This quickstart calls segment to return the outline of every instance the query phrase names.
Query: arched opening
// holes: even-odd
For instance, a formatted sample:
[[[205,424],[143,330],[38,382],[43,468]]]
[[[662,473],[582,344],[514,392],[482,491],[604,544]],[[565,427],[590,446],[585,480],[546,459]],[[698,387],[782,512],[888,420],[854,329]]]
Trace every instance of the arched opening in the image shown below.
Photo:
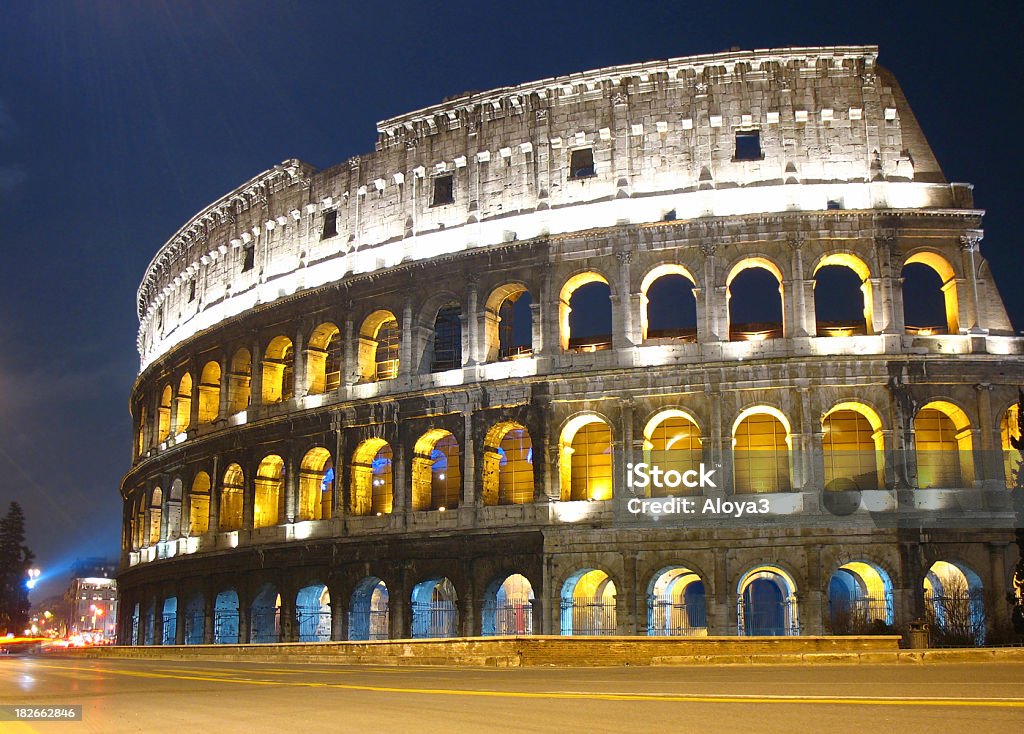
[[[485,439],[484,445],[482,483],[483,501],[485,505],[531,504],[534,498],[533,450],[531,437],[526,428],[516,422],[506,421],[492,426]]]
[[[162,607],[162,632],[160,645],[175,645],[177,626],[177,597],[169,597],[164,600]]]
[[[184,432],[190,427],[191,415],[193,381],[190,373],[185,373],[179,383],[176,398],[175,411],[174,432],[176,435]]]
[[[385,640],[389,638],[389,594],[386,584],[374,575],[361,580],[353,592],[350,605],[348,639],[353,641],[364,640]]]
[[[776,566],[761,566],[745,573],[737,587],[738,600],[737,605],[738,634],[750,636],[780,636],[799,635],[799,622],[795,582],[789,574]]]
[[[678,265],[663,264],[657,267],[647,274],[641,285],[641,331],[643,340],[671,340],[683,342],[695,342],[697,338],[697,324],[696,299],[694,294],[695,280],[685,267]]]
[[[158,411],[158,431],[157,429],[158,442],[166,441],[170,435],[171,429],[171,419],[172,389],[170,385],[166,385],[162,391]]]
[[[292,341],[284,335],[273,338],[265,351],[262,368],[262,403],[271,404],[289,401],[294,395],[294,353]]]
[[[533,616],[534,594],[532,585],[526,577],[520,574],[513,574],[492,581],[485,591],[482,612],[482,632],[483,636],[522,635],[533,635]]]
[[[255,479],[254,510],[254,528],[260,528],[273,526],[279,524],[284,493],[284,461],[279,455],[267,455],[259,465]]]
[[[745,259],[734,266],[726,281],[726,294],[729,318],[729,339],[733,341],[759,341],[783,337],[785,332],[784,321],[782,274],[779,268],[766,258],[756,257]]]
[[[612,498],[612,457],[611,453],[612,437],[610,426],[599,416],[589,414],[575,417],[563,429],[559,444],[560,494],[562,500],[607,500]]]
[[[419,583],[413,588],[411,597],[412,603],[412,638],[448,638],[457,636],[458,624],[457,593],[451,581],[445,577],[435,577]]]
[[[145,495],[141,494],[136,500],[135,515],[135,549],[137,550],[147,545],[149,529],[148,516],[148,508]]]
[[[220,397],[221,365],[216,361],[208,361],[202,369],[198,393],[199,407],[198,418],[199,424],[210,424],[219,418]]]
[[[918,479],[917,485],[919,489],[936,488],[954,488],[967,487],[973,484],[972,434],[969,420],[963,410],[951,403],[944,401],[933,401],[922,407],[914,418],[914,426]]]
[[[462,315],[461,306],[456,303],[449,303],[438,310],[434,321],[431,342],[431,349],[430,372],[439,372],[462,367]]]
[[[1004,459],[1003,463],[1006,486],[1011,488],[1016,486],[1017,473],[1024,470],[1021,464],[1023,454],[1013,446],[1012,440],[1020,440],[1022,433],[1022,426],[1020,418],[1019,405],[1015,403],[1005,411],[1000,422],[1001,445]]]
[[[765,406],[757,406],[743,411],[734,424],[733,433],[734,485],[736,494],[786,492],[791,491],[790,456],[790,428],[785,416],[775,409]]]
[[[220,531],[232,531],[241,529],[243,517],[244,475],[240,465],[233,463],[225,470],[222,483],[218,521]]]
[[[137,410],[138,420],[136,436],[136,457],[141,456],[146,450],[146,431],[148,419],[148,414],[145,405],[139,405]]]
[[[340,330],[334,323],[324,323],[315,328],[310,337],[306,357],[306,366],[308,393],[312,395],[327,393],[337,390],[341,384],[342,349]]]
[[[189,515],[188,536],[199,536],[205,534],[209,528],[211,481],[210,476],[204,471],[200,471],[195,475],[189,495]]]
[[[581,569],[569,577],[562,586],[560,597],[560,631],[562,635],[614,635],[617,631],[616,602],[616,585],[605,572],[597,569]]]
[[[300,464],[299,485],[299,503],[297,520],[301,521],[329,519],[333,514],[333,492],[335,475],[333,462],[329,450],[316,446],[305,454]]]
[[[371,314],[364,320],[359,332],[358,351],[358,360],[360,380],[366,382],[389,380],[397,377],[399,369],[399,356],[400,334],[397,318],[389,311],[379,310]]]
[[[379,438],[371,438],[360,444],[355,451],[352,458],[351,495],[351,514],[356,515],[379,515],[391,513],[393,500],[392,465],[393,461],[391,448],[387,442]]]
[[[251,369],[251,357],[249,351],[243,348],[238,350],[232,358],[230,371],[228,377],[228,400],[229,406],[228,411],[231,416],[247,409],[250,401]]]
[[[822,259],[814,270],[814,295],[817,336],[827,337],[864,335],[873,333],[873,297],[868,266],[858,257],[845,253],[833,253]]]
[[[857,561],[841,565],[831,577],[828,585],[829,629],[832,634],[886,634],[894,622],[893,599],[893,587],[889,576],[883,569],[874,564]]]
[[[560,293],[559,311],[560,339],[562,351],[589,352],[612,349],[613,320],[609,285],[607,279],[595,272],[585,272],[572,277],[563,286]]]
[[[148,545],[156,545],[161,539],[162,503],[162,490],[158,487],[153,490],[150,500],[149,512],[148,537]]]
[[[298,626],[299,642],[325,642],[331,640],[331,603],[329,589],[324,584],[313,584],[300,589],[296,598],[296,615]]]
[[[280,620],[281,598],[275,587],[269,583],[263,585],[258,594],[254,597],[250,610],[250,642],[256,644],[275,643],[280,641]]]
[[[907,333],[912,335],[955,334],[959,333],[959,305],[955,273],[949,262],[942,256],[932,252],[919,252],[907,258],[901,273],[905,324]]]
[[[647,591],[648,636],[708,636],[706,605],[706,591],[703,581],[697,573],[683,566],[673,566],[662,569],[651,579]]]
[[[184,645],[198,645],[204,643],[204,599],[201,594],[197,593],[189,597],[185,604],[183,621],[184,625]]]
[[[232,589],[218,592],[214,605],[214,644],[237,644],[239,640],[239,600],[237,592]]]
[[[932,644],[942,646],[964,646],[984,644],[986,633],[986,611],[983,586],[977,573],[965,565],[957,562],[936,561],[929,569],[923,582],[926,619],[930,626]]]
[[[681,483],[684,472],[698,470],[703,457],[700,430],[690,415],[682,411],[671,409],[660,412],[650,420],[644,429],[643,460],[649,467],[657,467],[666,473],[666,478],[661,487],[655,486],[653,482],[646,488],[648,496],[658,497],[701,493],[699,487],[687,487]]]
[[[849,402],[837,405],[828,412],[822,422],[823,438],[824,488],[829,491],[858,490],[874,490],[884,486],[884,448],[880,419],[872,409],[862,404]]]
[[[425,510],[446,510],[458,507],[462,481],[459,444],[451,433],[442,429],[431,429],[416,442],[412,464],[412,509],[416,511]]]
[[[141,614],[140,609],[140,604],[136,603],[133,608],[130,623],[130,630],[129,637],[131,645],[135,646],[139,645],[140,641],[139,631]]]
[[[522,284],[508,284],[495,289],[488,298],[484,313],[484,329],[486,349],[486,361],[490,362],[529,357],[533,354],[532,345],[533,333],[532,324],[531,295]]]
[[[183,481],[179,478],[175,478],[172,482],[165,510],[166,514],[164,539],[173,541],[179,537],[182,523],[182,515]]]

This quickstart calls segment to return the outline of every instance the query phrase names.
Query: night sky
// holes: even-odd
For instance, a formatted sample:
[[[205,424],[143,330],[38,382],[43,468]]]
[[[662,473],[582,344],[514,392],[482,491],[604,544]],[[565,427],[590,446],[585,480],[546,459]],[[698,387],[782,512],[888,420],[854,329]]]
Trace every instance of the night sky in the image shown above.
[[[446,96],[611,65],[725,50],[781,46],[872,43],[880,45],[880,61],[899,79],[949,180],[974,182],[977,206],[987,209],[983,247],[1017,328],[1024,329],[1019,238],[1021,11],[1001,12],[980,3],[923,3],[911,9],[900,3],[660,3],[537,2],[409,3],[176,1],[64,2],[6,0],[0,28],[0,240],[4,277],[0,297],[0,510],[16,498],[27,511],[29,539],[46,577],[58,576],[76,556],[119,554],[119,481],[130,462],[129,392],[137,369],[135,295],[143,270],[157,249],[198,210],[265,169],[293,156],[324,168],[373,149],[377,120],[437,103]],[[60,590],[52,580],[40,595]]]

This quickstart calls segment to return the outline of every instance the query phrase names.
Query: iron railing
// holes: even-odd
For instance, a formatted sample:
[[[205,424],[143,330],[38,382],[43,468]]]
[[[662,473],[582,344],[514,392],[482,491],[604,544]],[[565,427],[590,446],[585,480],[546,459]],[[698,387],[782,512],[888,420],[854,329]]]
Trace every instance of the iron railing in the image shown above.
[[[654,600],[649,603],[649,617],[648,634],[652,636],[707,636],[708,632],[707,626],[706,607],[700,604],[675,603],[667,600]]]
[[[457,610],[454,601],[443,601],[420,602],[412,602],[412,637],[417,638],[443,638],[457,636]]]

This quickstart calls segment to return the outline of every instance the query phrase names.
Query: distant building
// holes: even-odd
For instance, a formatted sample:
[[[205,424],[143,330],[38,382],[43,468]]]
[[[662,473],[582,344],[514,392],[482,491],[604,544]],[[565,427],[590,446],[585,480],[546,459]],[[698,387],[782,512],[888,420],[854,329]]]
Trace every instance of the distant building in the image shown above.
[[[86,635],[100,636],[105,640],[112,640],[116,635],[117,602],[116,563],[96,558],[91,558],[76,562],[69,586],[64,596],[66,615],[67,636]]]

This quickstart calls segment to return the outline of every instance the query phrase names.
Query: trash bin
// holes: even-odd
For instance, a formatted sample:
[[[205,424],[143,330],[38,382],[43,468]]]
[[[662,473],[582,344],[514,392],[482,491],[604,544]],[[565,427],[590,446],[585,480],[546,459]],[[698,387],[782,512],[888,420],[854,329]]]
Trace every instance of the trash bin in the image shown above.
[[[909,647],[912,649],[927,649],[930,645],[930,632],[928,623],[920,618],[911,622],[909,628]]]

